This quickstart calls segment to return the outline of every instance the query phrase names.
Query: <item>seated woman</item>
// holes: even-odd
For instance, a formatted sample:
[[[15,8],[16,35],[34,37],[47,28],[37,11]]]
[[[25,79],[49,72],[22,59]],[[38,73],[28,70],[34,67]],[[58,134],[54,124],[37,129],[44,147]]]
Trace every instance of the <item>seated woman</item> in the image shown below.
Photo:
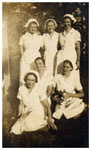
[[[52,90],[53,79],[53,75],[50,75],[48,72],[48,71],[45,66],[45,62],[43,58],[41,57],[37,57],[35,60],[36,67],[38,72],[39,80],[40,87],[42,92],[44,92],[47,96],[48,98],[51,94]],[[50,99],[49,102],[50,104]]]
[[[35,60],[36,67],[38,72],[39,80],[39,82],[38,82],[41,92],[41,94],[47,95],[46,96],[48,100],[50,106],[51,104],[50,96],[52,93],[53,86],[52,88],[53,82],[53,77],[51,74],[50,76],[46,68],[45,67],[45,62],[43,58],[39,57],[38,56]],[[42,100],[45,112],[45,119],[47,117],[47,113],[46,109],[44,105],[44,103]]]
[[[62,117],[63,113],[67,120],[68,119],[73,118],[78,116],[78,115],[82,113],[85,108],[85,105],[82,99],[81,99],[84,95],[83,89],[81,84],[80,81],[78,74],[74,73],[76,72],[71,70],[73,70],[73,66],[70,60],[65,60],[63,63],[63,73],[56,76],[54,80],[56,89],[56,94],[53,94],[52,99],[54,102],[55,100],[57,104],[56,106],[54,114],[53,112],[53,117],[57,119],[60,119]]]
[[[34,72],[30,72],[28,73],[27,73],[24,79],[25,81],[25,85],[20,86],[18,94],[18,98],[22,104],[21,114],[17,121],[15,123],[12,127],[10,133],[18,134],[22,134],[22,132],[27,131],[34,131],[39,129],[47,125],[47,122],[48,124],[48,125],[52,127],[53,129],[57,129],[53,121],[51,116],[51,112],[45,95],[41,94],[40,90],[39,89],[39,85],[38,87],[37,80],[38,80],[36,74],[32,73]],[[42,99],[45,99],[42,101],[44,101],[47,108],[48,113],[48,122],[47,121],[47,120],[44,120],[44,110],[42,105],[41,102]]]

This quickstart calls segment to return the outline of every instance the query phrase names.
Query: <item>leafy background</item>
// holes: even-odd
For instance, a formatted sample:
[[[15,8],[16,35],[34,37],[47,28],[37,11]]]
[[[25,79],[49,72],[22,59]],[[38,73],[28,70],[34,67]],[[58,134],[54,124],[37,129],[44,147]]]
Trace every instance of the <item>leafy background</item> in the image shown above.
[[[81,47],[81,81],[85,92],[85,96],[84,100],[87,104],[88,102],[88,70],[89,72],[88,63],[88,58],[89,53],[88,48],[88,35],[89,27],[88,29],[89,19],[89,4],[87,3],[71,3],[73,2],[67,3],[61,3],[63,2],[57,3],[54,2],[50,3],[38,3],[24,2],[20,3],[12,2],[3,2],[2,8],[2,19],[7,21],[8,46],[9,58],[10,81],[10,86],[8,89],[8,93],[5,98],[4,93],[3,96],[3,143],[4,147],[17,146],[14,139],[13,144],[11,142],[13,139],[9,134],[9,130],[11,126],[14,121],[12,118],[17,116],[17,113],[18,101],[16,97],[18,89],[19,83],[19,74],[20,56],[20,52],[18,43],[21,36],[22,35],[27,31],[24,27],[25,24],[29,18],[36,18],[38,21],[40,25],[39,30],[40,34],[43,34],[45,32],[44,25],[46,19],[51,18],[55,19],[57,22],[58,26],[56,30],[60,33],[63,29],[63,25],[62,18],[64,14],[69,13],[73,14],[76,18],[77,22],[74,26],[74,28],[78,30],[81,34],[82,38]],[[83,133],[82,137],[84,134],[86,138],[84,139],[86,142],[85,146],[89,145],[88,144],[87,138],[88,134],[88,122],[87,120],[83,121],[83,123],[85,127],[82,132]],[[54,139],[52,143],[51,140],[53,139],[51,139],[45,143],[42,139],[44,135],[40,133],[40,138],[43,142],[37,143],[40,147],[42,145],[52,146],[55,139],[57,137],[51,137],[52,138]],[[63,142],[63,141],[59,141],[59,143],[61,142],[61,147],[63,143],[63,146],[72,146],[71,142],[69,145],[69,135],[68,137],[67,135],[66,140],[68,140],[68,143]],[[35,142],[37,137],[32,137],[32,139],[33,143],[27,143],[24,145],[31,146],[36,146]],[[76,144],[77,142],[73,142],[73,145],[77,146]],[[80,136],[78,133],[79,136],[75,137],[78,138],[79,140]],[[72,133],[71,138],[73,138],[73,133]],[[66,136],[66,133],[64,132],[64,136]],[[20,143],[18,140],[18,147]],[[50,133],[48,135],[49,137],[51,136]],[[82,144],[78,142],[78,145]],[[72,128],[71,127],[71,132],[72,132]],[[78,128],[79,133],[81,134],[79,130]],[[34,135],[33,136],[37,135],[37,133]]]

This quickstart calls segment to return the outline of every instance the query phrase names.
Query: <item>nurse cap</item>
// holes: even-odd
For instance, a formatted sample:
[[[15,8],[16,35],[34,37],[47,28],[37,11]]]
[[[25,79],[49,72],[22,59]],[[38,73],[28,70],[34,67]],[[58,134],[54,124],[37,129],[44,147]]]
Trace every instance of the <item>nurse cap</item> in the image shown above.
[[[57,27],[57,24],[55,20],[53,19],[47,19],[45,23],[45,29],[47,24],[50,20],[51,21],[55,24],[55,27]]]
[[[25,25],[23,26],[26,28],[28,28],[29,24],[33,22],[34,22],[38,25],[36,26],[39,26],[39,24],[37,20],[35,19],[29,19]]]
[[[76,21],[77,21],[72,14],[65,14],[63,17],[63,18],[68,17],[73,21],[74,24]]]

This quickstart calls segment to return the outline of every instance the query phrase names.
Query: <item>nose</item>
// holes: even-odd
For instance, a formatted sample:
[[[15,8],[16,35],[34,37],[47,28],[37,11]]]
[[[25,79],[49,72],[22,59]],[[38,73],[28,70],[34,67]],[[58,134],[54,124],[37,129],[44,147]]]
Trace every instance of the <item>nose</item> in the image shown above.
[[[65,72],[67,69],[66,67],[63,68]]]
[[[66,25],[68,25],[67,21],[65,24]]]
[[[40,66],[40,64],[37,64],[38,69]]]

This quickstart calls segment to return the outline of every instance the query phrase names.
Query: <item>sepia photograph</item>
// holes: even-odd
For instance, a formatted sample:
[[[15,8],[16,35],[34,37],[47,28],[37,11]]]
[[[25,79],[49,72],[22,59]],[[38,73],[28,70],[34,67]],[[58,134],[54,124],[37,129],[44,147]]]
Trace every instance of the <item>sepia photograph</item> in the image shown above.
[[[89,2],[29,2],[2,2],[2,148],[89,148]]]

